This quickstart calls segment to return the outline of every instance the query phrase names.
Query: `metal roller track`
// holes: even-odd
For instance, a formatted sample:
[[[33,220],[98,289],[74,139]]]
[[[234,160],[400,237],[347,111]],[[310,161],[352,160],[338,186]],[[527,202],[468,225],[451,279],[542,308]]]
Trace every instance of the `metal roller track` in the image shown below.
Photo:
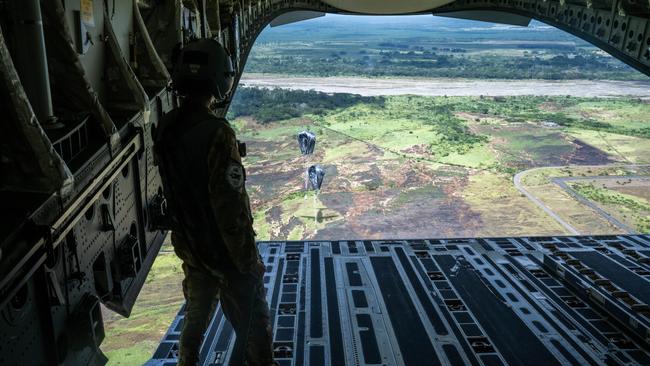
[[[265,280],[274,328],[275,359],[282,365],[531,365],[650,364],[650,307],[650,236],[641,236],[561,237],[374,241],[264,242],[259,244],[267,267]],[[227,365],[234,342],[234,332],[218,308],[208,329],[201,352],[203,365]],[[183,313],[182,308],[148,365],[175,365]]]

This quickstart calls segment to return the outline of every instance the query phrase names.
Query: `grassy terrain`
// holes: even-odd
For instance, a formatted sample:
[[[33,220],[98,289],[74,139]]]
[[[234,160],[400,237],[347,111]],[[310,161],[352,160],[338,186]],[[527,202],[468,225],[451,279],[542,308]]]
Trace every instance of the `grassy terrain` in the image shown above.
[[[624,234],[625,231],[615,226],[586,206],[579,203],[566,191],[552,181],[555,177],[572,177],[581,178],[599,176],[626,176],[649,175],[649,170],[627,167],[619,162],[599,167],[589,166],[574,166],[543,168],[534,169],[526,172],[522,179],[522,184],[528,191],[539,199],[550,209],[564,219],[573,227],[581,233],[600,234]]]
[[[645,233],[650,232],[650,201],[646,199],[636,196],[622,193],[603,187],[598,187],[591,183],[586,183],[572,182],[571,187],[584,197],[597,203],[608,212],[612,213],[626,223],[630,224],[631,227],[639,232]],[[650,186],[646,186],[645,189],[650,189]]]
[[[262,239],[281,239],[291,237],[339,239],[362,238],[384,238],[394,236],[474,236],[563,234],[564,230],[512,186],[512,177],[517,172],[536,167],[584,165],[607,166],[645,162],[650,143],[644,131],[644,114],[650,113],[650,104],[641,100],[558,97],[433,97],[397,96],[354,99],[313,92],[283,91],[283,102],[275,106],[291,111],[292,118],[270,122],[262,109],[250,108],[250,116],[234,120],[241,138],[250,142],[249,186],[259,232]],[[586,168],[544,168],[524,176],[524,184],[584,233],[617,232],[607,221],[587,210],[549,180],[555,176],[622,174],[620,168]],[[303,170],[313,163],[321,163],[327,172],[324,187],[317,199],[303,197]],[[294,137],[302,129],[313,130],[318,136],[316,154],[311,157],[300,157]],[[239,89],[236,101],[247,102],[249,90]],[[275,92],[255,90],[255,98],[263,98]],[[610,142],[593,138],[600,135],[617,136]],[[330,110],[320,110],[324,98],[329,100]]]
[[[558,234],[565,233],[564,229],[555,221],[535,206],[513,186],[512,179],[508,176],[494,174],[490,172],[482,172],[472,176],[469,185],[462,193],[462,199],[481,215],[482,225],[480,232],[480,236],[487,236],[498,237],[508,235],[518,236],[533,235],[542,235],[546,233],[553,233]]]
[[[650,163],[650,145],[647,138],[644,138],[605,132],[595,130],[575,129],[569,129],[568,134],[589,144],[602,151],[604,151],[620,160],[631,163],[642,164],[646,164]]]
[[[180,260],[171,252],[171,245],[165,244],[155,261],[129,318],[124,318],[108,310],[103,311],[106,335],[101,348],[109,359],[108,365],[119,365],[128,366],[144,364],[152,355],[184,300],[182,292],[181,283],[183,276]]]

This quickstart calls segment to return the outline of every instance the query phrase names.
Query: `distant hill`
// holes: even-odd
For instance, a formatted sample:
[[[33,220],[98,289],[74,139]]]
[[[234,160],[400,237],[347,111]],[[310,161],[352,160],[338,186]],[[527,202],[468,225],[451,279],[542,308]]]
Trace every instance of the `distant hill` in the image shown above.
[[[277,27],[267,27],[256,41],[246,67],[246,72],[310,76],[427,77],[438,77],[492,79],[588,79],[647,80],[647,77],[588,43],[559,29],[534,21],[527,28],[485,22],[462,20],[427,15],[409,16],[357,16],[327,15],[323,17]]]

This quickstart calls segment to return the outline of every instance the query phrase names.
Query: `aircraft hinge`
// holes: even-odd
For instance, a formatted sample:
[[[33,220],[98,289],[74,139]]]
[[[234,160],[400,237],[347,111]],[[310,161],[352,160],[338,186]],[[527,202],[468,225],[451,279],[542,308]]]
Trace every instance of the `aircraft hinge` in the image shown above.
[[[115,228],[110,210],[108,204],[102,204],[100,208],[101,212],[102,226],[101,224],[102,231],[106,232],[107,231],[115,231]]]
[[[55,271],[46,269],[46,273],[48,285],[49,293],[50,291],[50,298],[52,302],[51,305],[62,305],[66,304],[65,297],[62,290]]]

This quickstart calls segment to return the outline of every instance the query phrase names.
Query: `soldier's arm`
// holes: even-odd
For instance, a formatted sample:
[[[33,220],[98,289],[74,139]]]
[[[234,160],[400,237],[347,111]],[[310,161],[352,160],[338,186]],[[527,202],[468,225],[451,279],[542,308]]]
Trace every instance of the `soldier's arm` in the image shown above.
[[[259,260],[259,255],[256,247],[248,198],[244,188],[245,175],[238,149],[237,141],[233,131],[226,127],[218,128],[210,149],[208,158],[209,170],[209,189],[211,204],[218,226],[226,247],[235,265],[240,272],[245,273],[255,270]]]

